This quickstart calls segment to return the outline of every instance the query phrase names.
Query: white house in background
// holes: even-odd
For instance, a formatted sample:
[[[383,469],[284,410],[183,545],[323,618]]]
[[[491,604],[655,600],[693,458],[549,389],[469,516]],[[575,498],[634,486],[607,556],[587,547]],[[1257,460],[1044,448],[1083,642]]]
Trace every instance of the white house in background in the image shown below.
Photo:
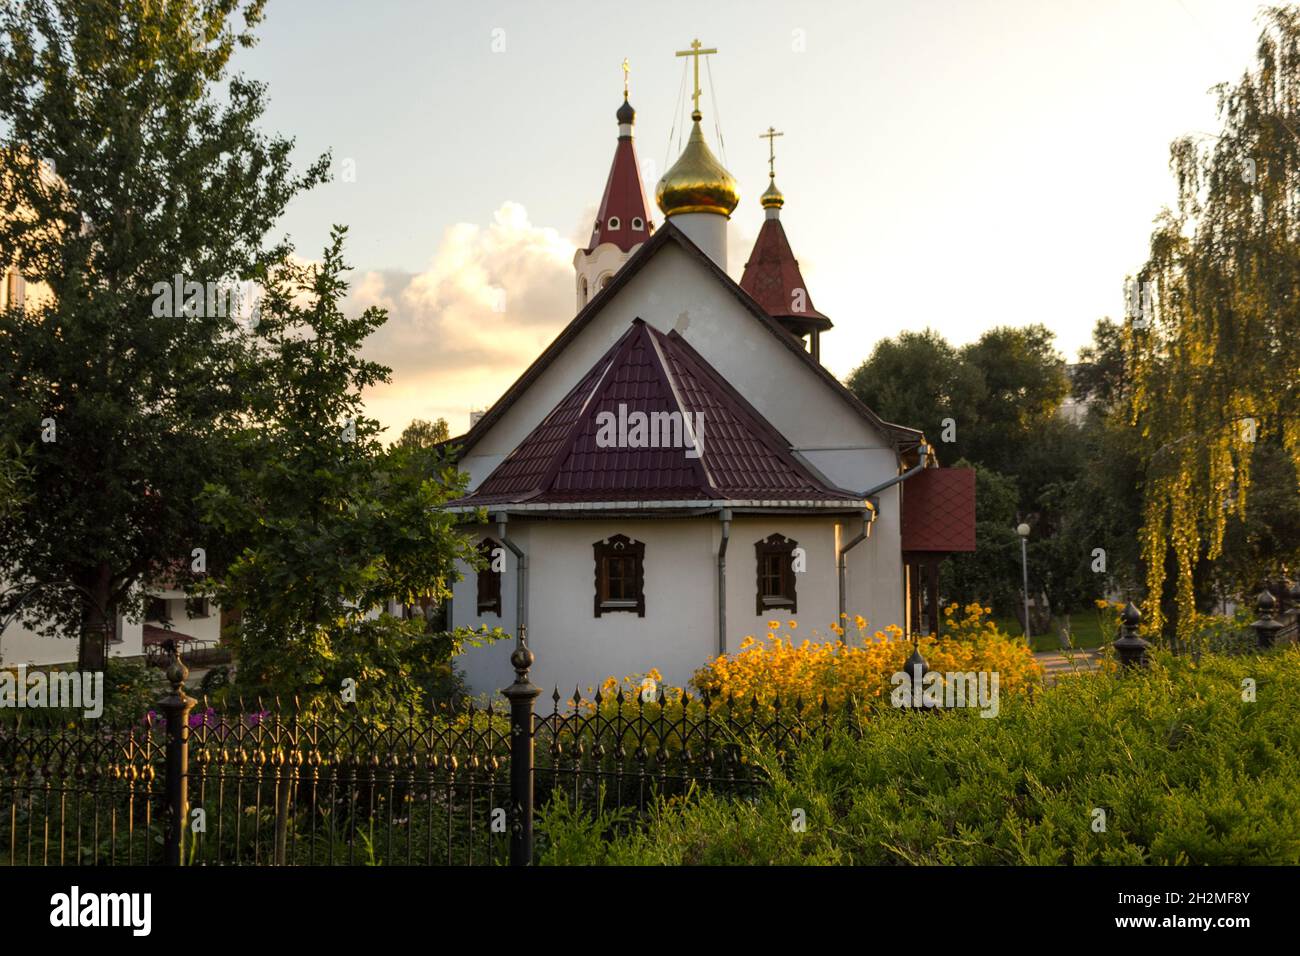
[[[928,527],[905,556],[903,493],[940,470],[918,430],[880,420],[819,363],[820,339],[832,322],[814,309],[780,220],[784,199],[772,178],[762,200],[767,217],[739,284],[727,276],[726,243],[729,216],[739,202],[736,184],[705,143],[697,108],[689,144],[658,185],[656,198],[668,221],[654,231],[636,165],[632,134],[635,115],[625,99],[617,114],[620,136],[590,245],[575,256],[578,314],[514,384],[455,444],[472,491],[447,507],[467,518],[486,510],[489,524],[467,525],[493,563],[481,572],[464,566],[450,606],[452,624],[527,629],[535,683],[570,694],[604,679],[659,669],[668,685],[683,686],[705,661],[765,631],[768,619],[798,620],[798,635],[829,641],[841,613],[866,615],[873,627],[918,625],[921,612],[934,621],[934,604],[920,601],[922,586],[942,551],[973,548],[973,482],[961,481],[927,500],[970,498],[936,510],[958,515],[956,530]],[[467,651],[458,661],[475,692],[491,692],[510,683],[512,641]]]
[[[178,641],[183,649],[217,645],[221,635],[221,612],[209,599],[188,597],[184,591],[164,586],[147,587],[142,621],[133,621],[120,614],[116,618],[114,633],[109,646],[109,656],[127,658],[145,656],[150,645],[157,645],[168,639]],[[44,636],[15,620],[0,636],[0,668],[12,668],[18,665],[43,666],[71,663],[77,661],[78,641],[73,637]],[[76,594],[70,594],[70,600],[76,600]]]

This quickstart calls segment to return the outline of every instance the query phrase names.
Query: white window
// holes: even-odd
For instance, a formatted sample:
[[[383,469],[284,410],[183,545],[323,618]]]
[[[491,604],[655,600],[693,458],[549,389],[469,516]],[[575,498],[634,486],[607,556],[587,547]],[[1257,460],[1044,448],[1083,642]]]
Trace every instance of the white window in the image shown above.
[[[631,223],[632,229],[636,231],[644,231],[645,227],[644,221],[639,217],[634,217]]]
[[[612,231],[620,228],[621,224],[618,217],[610,217],[607,221],[607,228]]]

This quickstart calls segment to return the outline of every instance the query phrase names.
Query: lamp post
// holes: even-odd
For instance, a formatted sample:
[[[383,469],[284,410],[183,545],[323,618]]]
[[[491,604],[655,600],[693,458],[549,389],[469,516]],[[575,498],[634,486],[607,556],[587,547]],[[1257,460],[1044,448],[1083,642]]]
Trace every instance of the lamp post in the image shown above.
[[[1031,530],[1029,524],[1021,522],[1016,529],[1021,541],[1024,609],[1024,628],[1027,645],[1032,647],[1029,610],[1027,555],[1027,538]]]

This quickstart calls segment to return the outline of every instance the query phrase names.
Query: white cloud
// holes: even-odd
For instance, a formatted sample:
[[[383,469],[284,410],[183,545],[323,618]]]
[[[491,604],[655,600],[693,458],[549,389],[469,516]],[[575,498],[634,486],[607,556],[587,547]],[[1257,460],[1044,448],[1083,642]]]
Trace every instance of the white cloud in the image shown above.
[[[419,273],[371,271],[355,276],[345,308],[352,312],[376,305],[389,311],[388,321],[367,341],[363,354],[393,368],[392,384],[372,389],[366,396],[367,410],[390,428],[388,438],[394,438],[411,418],[447,417],[454,435],[468,427],[469,410],[490,406],[572,317],[575,309],[572,263],[575,245],[555,230],[532,225],[523,206],[507,200],[495,213],[487,226],[461,222],[447,229],[427,268]]]

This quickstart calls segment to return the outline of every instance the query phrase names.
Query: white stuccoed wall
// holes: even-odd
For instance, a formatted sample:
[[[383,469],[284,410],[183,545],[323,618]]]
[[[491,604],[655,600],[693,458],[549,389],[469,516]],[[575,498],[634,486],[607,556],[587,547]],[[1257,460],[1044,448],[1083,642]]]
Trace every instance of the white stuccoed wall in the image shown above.
[[[78,644],[76,638],[44,637],[14,622],[0,637],[0,668],[11,668],[19,665],[38,666],[73,663],[77,660]],[[143,623],[123,620],[121,625],[122,643],[110,645],[110,657],[136,657],[144,654],[142,642]]]
[[[12,667],[22,664],[37,666],[71,663],[77,660],[78,647],[76,639],[42,636],[15,622],[0,637],[0,667]],[[175,590],[158,590],[149,592],[153,596],[168,599],[173,629],[190,637],[215,642],[220,639],[220,611],[213,603],[210,607],[211,613],[207,617],[189,618],[186,613],[184,592]],[[143,622],[122,618],[120,623],[121,643],[110,645],[110,657],[136,657],[144,655],[143,638]]]
[[[509,521],[509,535],[529,556],[529,643],[538,658],[531,678],[549,694],[556,685],[567,700],[577,686],[585,694],[607,676],[622,677],[658,668],[669,686],[685,686],[696,669],[717,653],[717,554],[721,539],[721,523],[714,517],[676,519]],[[838,616],[838,591],[835,567],[837,540],[846,541],[860,531],[860,522],[830,517],[754,516],[734,517],[727,559],[727,647],[733,653],[746,636],[763,637],[768,619],[797,620],[799,627],[791,633],[799,639],[832,640],[830,626]],[[620,612],[594,617],[594,542],[621,533],[645,543],[646,617]],[[807,554],[808,570],[797,577],[798,613],[756,612],[757,571],[754,544],[776,531],[797,541]],[[517,573],[514,556],[509,554],[502,584],[502,616],[476,614],[476,575],[462,565],[463,580],[454,587],[453,616],[455,625],[500,627],[515,634]],[[475,694],[491,694],[509,684],[513,673],[509,660],[513,640],[467,651],[457,660]],[[859,579],[869,576],[873,567],[890,565],[874,535],[851,552]],[[854,595],[854,565],[850,565],[849,614],[863,613],[875,628],[901,619],[882,619]],[[495,537],[495,529],[480,532]]]

